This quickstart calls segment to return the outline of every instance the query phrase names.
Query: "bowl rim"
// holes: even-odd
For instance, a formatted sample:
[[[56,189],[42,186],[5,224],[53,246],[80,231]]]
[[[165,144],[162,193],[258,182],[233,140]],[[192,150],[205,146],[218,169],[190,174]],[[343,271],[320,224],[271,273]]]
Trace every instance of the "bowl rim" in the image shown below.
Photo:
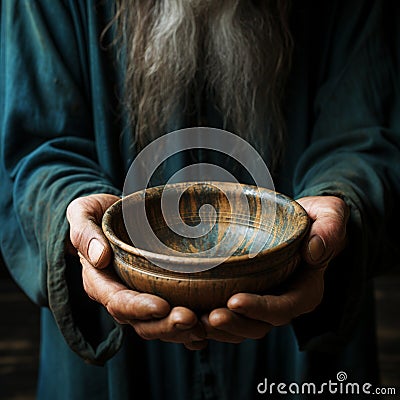
[[[118,200],[109,207],[105,212],[102,219],[102,229],[109,242],[114,245],[131,254],[145,258],[149,260],[162,261],[163,264],[167,264],[178,263],[182,265],[186,264],[191,265],[195,262],[202,266],[206,266],[210,264],[215,264],[215,267],[222,264],[230,264],[247,260],[253,260],[264,256],[268,254],[273,254],[278,253],[294,242],[300,241],[307,233],[311,224],[310,218],[304,208],[294,199],[277,191],[265,188],[239,183],[240,186],[265,192],[273,193],[276,197],[291,203],[296,211],[301,214],[301,219],[303,223],[297,225],[303,229],[298,229],[288,239],[276,246],[261,251],[255,254],[251,253],[233,256],[223,257],[200,257],[184,255],[180,256],[161,254],[139,248],[122,241],[115,233],[112,227],[110,219],[111,215],[115,208],[120,206],[125,199],[146,191],[157,190],[167,185],[159,185],[147,188],[130,194]],[[197,181],[195,182],[183,182],[168,184],[169,187],[176,186],[180,186],[189,187],[196,183],[201,184],[212,184],[214,181]],[[228,184],[237,185],[237,183],[227,182],[217,182],[220,184]]]

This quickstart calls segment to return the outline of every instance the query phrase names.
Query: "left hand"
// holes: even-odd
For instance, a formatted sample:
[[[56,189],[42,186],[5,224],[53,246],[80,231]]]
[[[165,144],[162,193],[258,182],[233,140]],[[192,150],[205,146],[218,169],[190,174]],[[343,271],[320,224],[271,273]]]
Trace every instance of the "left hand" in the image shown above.
[[[316,196],[312,197],[305,197],[297,200],[307,212],[312,220],[311,228],[307,238],[304,242],[302,254],[305,265],[303,270],[292,283],[288,291],[280,295],[260,295],[241,293],[232,296],[227,303],[227,307],[213,310],[210,314],[202,316],[201,320],[206,332],[207,338],[223,342],[239,343],[247,338],[258,339],[263,337],[275,326],[285,325],[302,314],[311,312],[321,303],[324,290],[324,273],[329,261],[337,255],[344,247],[346,243],[346,226],[349,215],[348,206],[340,198],[332,196]],[[190,348],[190,344],[185,345]]]
[[[70,242],[66,241],[65,250],[70,253],[79,255],[82,268],[82,279],[84,289],[90,298],[102,304],[111,316],[118,322],[122,324],[130,324],[139,336],[146,340],[153,340],[158,339],[166,342],[183,343],[190,342],[190,348],[194,350],[204,348],[206,344],[204,329],[193,311],[183,307],[170,307],[167,301],[155,295],[146,293],[140,293],[125,286],[118,278],[112,268],[108,268],[112,255],[112,249],[103,233],[100,225],[103,215],[107,208],[116,202],[119,198],[111,194],[99,193],[77,198],[70,203],[67,209],[67,218],[70,225]]]

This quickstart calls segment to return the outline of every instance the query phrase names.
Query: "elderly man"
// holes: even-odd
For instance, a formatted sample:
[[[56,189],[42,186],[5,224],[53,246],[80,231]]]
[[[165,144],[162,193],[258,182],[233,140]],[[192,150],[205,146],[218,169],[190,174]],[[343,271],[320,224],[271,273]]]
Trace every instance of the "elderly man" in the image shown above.
[[[375,382],[372,315],[366,305],[369,278],[391,263],[386,255],[395,250],[389,238],[395,222],[390,213],[398,193],[399,143],[389,126],[394,95],[391,59],[385,45],[384,14],[380,1],[327,2],[170,0],[118,1],[2,1],[1,84],[2,91],[1,172],[1,249],[10,271],[27,294],[42,308],[42,344],[38,399],[104,399],[251,399],[262,395],[260,383],[321,382],[336,378],[336,372],[347,371],[349,380]],[[169,130],[200,125],[220,127],[236,133],[256,147],[272,171],[278,191],[297,198],[314,221],[302,252],[304,268],[287,290],[276,296],[238,293],[224,307],[201,316],[184,307],[171,307],[163,298],[127,289],[110,270],[111,251],[99,225],[105,209],[119,198],[126,173],[133,159],[145,145]],[[167,169],[157,179],[163,184],[172,172]]]

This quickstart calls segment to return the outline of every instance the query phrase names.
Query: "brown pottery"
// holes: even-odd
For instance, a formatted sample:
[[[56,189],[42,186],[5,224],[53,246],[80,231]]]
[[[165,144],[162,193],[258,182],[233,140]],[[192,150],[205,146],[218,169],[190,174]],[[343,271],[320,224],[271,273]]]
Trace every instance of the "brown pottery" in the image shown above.
[[[186,182],[150,188],[127,196],[113,204],[104,214],[102,228],[114,251],[113,265],[120,278],[132,289],[157,295],[165,299],[173,306],[185,306],[197,311],[205,311],[225,306],[228,299],[234,294],[242,292],[263,294],[275,289],[293,273],[300,260],[299,247],[309,228],[310,220],[304,209],[294,200],[282,194],[266,189],[226,182]],[[204,235],[189,237],[175,232],[173,224],[180,222],[174,216],[167,225],[163,211],[161,197],[181,193],[177,207],[179,216],[189,228],[204,224],[206,231]],[[139,245],[134,246],[125,224],[140,232],[144,225],[141,221],[144,215],[154,234],[141,237]],[[202,213],[200,207],[206,204],[211,206],[209,213]]]

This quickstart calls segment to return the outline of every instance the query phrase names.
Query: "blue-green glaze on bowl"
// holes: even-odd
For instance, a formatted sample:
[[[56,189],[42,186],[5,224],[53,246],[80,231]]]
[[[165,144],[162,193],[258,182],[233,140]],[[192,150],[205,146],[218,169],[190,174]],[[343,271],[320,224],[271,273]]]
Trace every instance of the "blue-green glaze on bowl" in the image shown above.
[[[104,214],[102,228],[111,245],[114,253],[113,266],[122,280],[128,287],[143,292],[155,294],[169,301],[172,306],[185,306],[198,311],[205,311],[225,306],[228,299],[234,294],[241,292],[258,293],[263,294],[275,289],[293,273],[300,260],[299,248],[310,226],[310,220],[304,209],[292,199],[282,194],[266,189],[245,185],[240,185],[243,194],[245,194],[250,212],[250,218],[243,217],[240,213],[232,213],[227,196],[223,193],[228,193],[231,199],[238,195],[238,185],[226,182],[218,183],[219,189],[211,182],[187,182],[151,188],[129,195],[113,204]],[[217,212],[216,221],[209,233],[198,238],[187,238],[174,233],[166,224],[161,211],[161,196],[164,190],[171,191],[183,191],[179,204],[180,217],[189,225],[194,226],[200,222],[198,209],[204,204],[211,204]],[[145,195],[147,220],[162,244],[181,252],[179,256],[169,254],[152,242],[144,245],[139,249],[133,246],[124,224],[122,209],[122,201],[126,202],[123,206],[135,208]],[[237,243],[229,243],[235,250],[230,257],[226,258],[217,250],[213,253],[213,248],[224,235],[230,223],[236,233]],[[259,241],[260,251],[255,254],[250,254],[254,239]],[[201,266],[201,272],[185,273],[191,265]],[[158,260],[164,265],[176,271],[160,267]],[[203,250],[209,250],[206,258],[202,254]],[[266,207],[260,207],[261,202],[271,205]]]

